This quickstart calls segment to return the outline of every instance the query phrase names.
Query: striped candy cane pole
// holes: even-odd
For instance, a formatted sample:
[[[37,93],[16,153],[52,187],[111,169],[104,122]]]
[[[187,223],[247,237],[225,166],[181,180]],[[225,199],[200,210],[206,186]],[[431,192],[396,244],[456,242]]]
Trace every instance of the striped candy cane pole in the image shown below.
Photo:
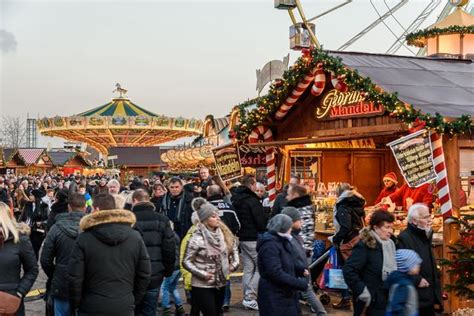
[[[311,90],[312,95],[317,96],[319,96],[323,91],[325,87],[326,81],[326,76],[324,70],[321,68],[323,67],[318,67],[315,74],[315,77],[313,86]]]
[[[276,187],[275,189],[276,182],[275,159],[274,155],[274,151],[273,147],[266,147],[266,156],[267,178],[267,188],[269,195],[269,201],[271,206],[273,206],[273,203],[276,197]],[[273,140],[272,132],[270,128],[266,126],[260,125],[253,129],[249,136],[249,143],[256,143],[262,137],[265,142]]]
[[[433,151],[433,157],[435,166],[435,170],[437,174],[436,182],[437,186],[441,210],[444,219],[452,215],[452,204],[450,196],[448,180],[446,168],[445,164],[445,160],[444,153],[442,145],[442,136],[437,133],[432,133],[430,134]]]
[[[276,113],[274,117],[278,120],[282,119],[286,114],[294,105],[299,98],[314,79],[315,75],[315,71],[314,69],[305,76],[303,80],[298,83],[296,87],[291,93],[280,107]]]
[[[348,90],[347,86],[343,81],[343,80],[338,79],[334,72],[331,72],[331,80],[333,87],[337,90],[341,92],[345,92]]]

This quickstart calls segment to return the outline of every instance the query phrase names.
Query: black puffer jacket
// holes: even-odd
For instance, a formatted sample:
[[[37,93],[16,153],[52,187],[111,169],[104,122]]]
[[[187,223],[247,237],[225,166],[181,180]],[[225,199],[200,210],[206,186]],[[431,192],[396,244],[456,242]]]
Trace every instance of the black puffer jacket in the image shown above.
[[[432,250],[432,232],[428,238],[424,230],[418,228],[412,224],[408,224],[407,229],[401,232],[398,238],[399,243],[398,246],[401,249],[411,249],[418,253],[422,260],[423,260],[420,267],[420,273],[414,277],[414,284],[418,292],[419,308],[423,308],[437,304],[442,306],[442,300],[440,278],[439,272],[436,266],[436,259]],[[429,287],[421,288],[417,287],[422,278],[426,279],[430,285]]]
[[[237,215],[241,225],[241,228],[238,234],[240,241],[257,241],[258,233],[262,233],[266,230],[267,218],[259,198],[251,189],[245,186],[239,186],[232,194],[232,206],[236,209]]]
[[[174,233],[171,228],[169,223],[169,219],[165,216],[156,212],[154,205],[150,202],[145,202],[134,205],[131,211],[135,214],[137,221],[134,227],[141,234],[150,258],[151,268],[151,281],[148,287],[150,289],[154,289],[159,287],[164,276],[168,277],[173,273],[175,262],[175,244]]]
[[[364,210],[365,200],[356,190],[346,190],[338,197],[335,208],[335,223],[336,233],[333,238],[333,243],[337,245],[348,242],[359,234],[359,232],[363,227],[365,213]]]
[[[150,281],[150,260],[144,243],[139,233],[131,228],[136,222],[135,216],[132,212],[124,210],[107,210],[103,211],[97,211],[83,217],[80,223],[80,227],[83,232],[78,237],[69,262],[68,270],[70,279],[69,283],[70,305],[72,310],[77,308],[81,314],[92,315],[133,315],[135,306],[142,300]]]
[[[79,223],[85,212],[77,211],[72,212],[57,214],[55,225],[51,228],[46,237],[40,259],[41,265],[46,274],[50,280],[50,287],[49,292],[52,296],[64,299],[69,299],[69,294],[68,287],[69,277],[67,268],[76,239],[79,233]]]
[[[14,295],[18,292],[25,296],[29,291],[33,285],[38,274],[38,267],[35,254],[34,254],[31,243],[28,236],[30,230],[28,226],[24,224],[20,224],[19,227],[20,238],[18,243],[14,243],[13,236],[10,235],[5,241],[1,232],[0,233],[0,290]],[[23,303],[16,315],[24,315]],[[24,272],[22,276],[21,275],[22,268]]]

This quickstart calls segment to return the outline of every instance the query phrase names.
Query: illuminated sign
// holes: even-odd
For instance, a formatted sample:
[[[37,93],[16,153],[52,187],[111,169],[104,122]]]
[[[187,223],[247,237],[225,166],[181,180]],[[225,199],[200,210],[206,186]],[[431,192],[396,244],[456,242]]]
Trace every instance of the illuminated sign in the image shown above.
[[[317,119],[328,118],[334,118],[358,116],[365,115],[382,114],[384,111],[384,107],[379,104],[369,103],[365,102],[364,98],[359,91],[341,92],[335,89],[334,89],[328,92],[322,99],[320,104],[316,109],[315,114]]]

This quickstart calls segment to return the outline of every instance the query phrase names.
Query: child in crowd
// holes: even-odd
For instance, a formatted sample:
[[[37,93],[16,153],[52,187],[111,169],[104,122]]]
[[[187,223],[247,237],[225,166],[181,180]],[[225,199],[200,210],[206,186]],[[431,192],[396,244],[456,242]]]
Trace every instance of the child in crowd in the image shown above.
[[[171,315],[171,310],[170,295],[172,295],[174,300],[175,308],[175,315],[178,316],[185,315],[185,312],[182,301],[181,296],[177,287],[179,280],[181,276],[180,265],[180,239],[175,231],[174,235],[176,247],[175,257],[176,255],[175,265],[175,269],[173,273],[170,277],[166,277],[163,282],[161,288],[162,294],[162,298],[163,316]],[[173,231],[174,231],[174,226],[172,221],[169,222]]]
[[[389,298],[385,316],[418,316],[418,298],[417,291],[413,283],[413,276],[419,274],[420,270],[420,265],[422,261],[420,257],[415,251],[407,249],[400,249],[396,251],[395,257],[397,265],[397,271],[392,272],[386,280],[386,287],[389,288]]]

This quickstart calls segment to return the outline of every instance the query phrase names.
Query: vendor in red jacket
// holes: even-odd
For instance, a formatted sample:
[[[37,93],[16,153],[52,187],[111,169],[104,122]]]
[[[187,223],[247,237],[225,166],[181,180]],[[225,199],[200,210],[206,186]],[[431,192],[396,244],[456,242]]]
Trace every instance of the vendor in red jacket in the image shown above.
[[[374,203],[374,205],[375,205],[379,204],[382,200],[384,198],[395,192],[397,189],[397,185],[398,183],[396,174],[393,172],[388,172],[383,178],[383,180],[384,186]]]
[[[429,183],[427,183],[417,188],[411,188],[405,183],[404,185],[391,194],[386,198],[381,201],[389,203],[385,200],[388,198],[394,203],[398,206],[402,206],[405,211],[413,204],[418,203],[423,203],[431,209],[432,207],[434,186]]]

